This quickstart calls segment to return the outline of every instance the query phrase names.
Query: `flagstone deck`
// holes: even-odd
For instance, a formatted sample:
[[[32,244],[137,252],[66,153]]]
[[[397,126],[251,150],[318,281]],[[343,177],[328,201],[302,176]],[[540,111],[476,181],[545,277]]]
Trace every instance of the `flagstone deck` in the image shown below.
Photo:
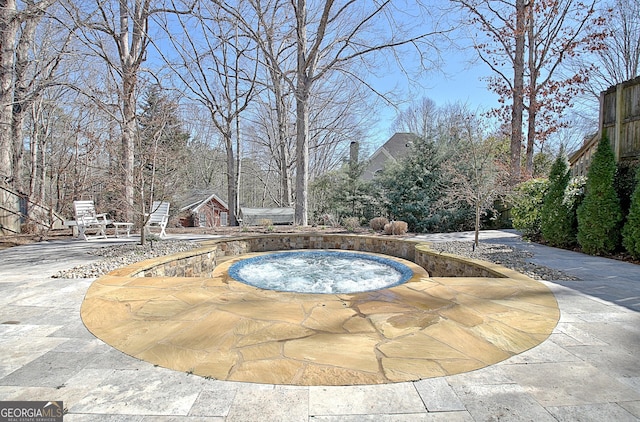
[[[431,277],[419,265],[402,261],[413,269],[414,277],[406,284],[373,292],[350,294],[302,294],[262,290],[230,279],[226,271],[234,261],[254,254],[242,254],[217,265],[211,276],[175,277],[159,276],[133,277],[142,267],[149,268],[150,263],[120,269],[98,279],[89,288],[81,309],[82,321],[94,335],[127,354],[159,366],[221,380],[293,385],[348,385],[393,383],[456,374],[486,367],[536,346],[549,337],[558,322],[559,312],[555,297],[546,286],[523,275],[492,264],[487,264],[487,271],[496,277]]]

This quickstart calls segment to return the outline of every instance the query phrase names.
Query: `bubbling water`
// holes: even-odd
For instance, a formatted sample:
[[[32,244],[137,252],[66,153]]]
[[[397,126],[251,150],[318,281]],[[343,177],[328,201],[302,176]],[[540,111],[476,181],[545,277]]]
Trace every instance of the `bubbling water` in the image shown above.
[[[274,253],[246,259],[233,264],[228,271],[231,277],[246,284],[264,289],[290,292],[330,294],[343,293],[353,293],[378,290],[402,284],[412,277],[413,273],[409,267],[397,261],[374,255],[340,251],[301,251]]]

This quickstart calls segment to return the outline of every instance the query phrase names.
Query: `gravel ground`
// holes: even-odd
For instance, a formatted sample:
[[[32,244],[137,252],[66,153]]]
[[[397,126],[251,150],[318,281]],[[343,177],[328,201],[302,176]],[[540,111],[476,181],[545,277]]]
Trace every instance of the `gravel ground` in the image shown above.
[[[454,254],[495,263],[519,272],[537,280],[579,280],[579,278],[551,268],[531,263],[528,259],[533,257],[533,253],[501,244],[486,243],[482,242],[474,251],[470,242],[435,242],[430,244],[431,248],[437,251]]]
[[[93,250],[88,253],[103,258],[96,262],[55,273],[54,278],[91,278],[98,277],[120,267],[147,259],[193,249],[199,245],[195,242],[187,241],[158,241],[152,243],[148,243],[143,247],[137,244],[131,244],[107,247]],[[528,261],[533,255],[526,251],[499,244],[482,243],[474,251],[468,242],[435,242],[430,245],[434,250],[492,262],[512,269],[538,280],[578,280],[578,278],[550,268],[534,264]]]
[[[148,242],[143,246],[136,244],[129,244],[107,247],[91,250],[88,254],[103,258],[96,262],[61,271],[51,276],[54,278],[92,278],[100,276],[118,268],[148,259],[171,254],[190,250],[198,247],[197,242],[187,241],[164,241]]]

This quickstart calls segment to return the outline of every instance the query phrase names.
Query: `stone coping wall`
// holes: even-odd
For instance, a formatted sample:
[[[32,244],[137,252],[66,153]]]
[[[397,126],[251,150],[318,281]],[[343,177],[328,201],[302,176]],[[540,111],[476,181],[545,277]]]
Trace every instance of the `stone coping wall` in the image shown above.
[[[213,239],[201,242],[202,247],[189,251],[147,260],[115,270],[109,274],[119,276],[152,277],[166,276],[175,277],[209,277],[217,265],[229,258],[247,253],[302,249],[333,249],[377,253],[409,260],[424,268],[433,277],[525,277],[518,273],[498,265],[431,250],[428,243],[397,237],[368,236],[351,234],[270,234],[254,236]]]

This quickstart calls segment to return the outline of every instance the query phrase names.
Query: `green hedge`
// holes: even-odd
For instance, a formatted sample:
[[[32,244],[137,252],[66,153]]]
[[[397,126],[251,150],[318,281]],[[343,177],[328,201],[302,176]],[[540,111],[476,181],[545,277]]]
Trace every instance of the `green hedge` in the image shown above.
[[[612,253],[617,247],[620,240],[620,225],[622,218],[620,203],[614,188],[614,181],[616,170],[615,158],[609,141],[605,134],[600,141],[588,171],[584,200],[578,209],[578,242],[585,253],[597,255]]]
[[[523,237],[530,240],[539,240],[541,237],[541,211],[544,201],[545,196],[549,187],[549,181],[546,179],[532,179],[521,183],[515,187],[514,192],[510,199],[512,205],[511,214],[513,227],[521,232]]]
[[[640,166],[636,173],[636,180],[637,182],[631,199],[629,211],[623,231],[623,244],[628,253],[632,255],[636,259],[640,258]]]
[[[567,247],[575,243],[576,239],[576,225],[573,210],[564,202],[565,192],[570,179],[566,157],[562,150],[554,162],[550,173],[549,180],[550,184],[546,194],[541,212],[541,235],[550,246]]]

